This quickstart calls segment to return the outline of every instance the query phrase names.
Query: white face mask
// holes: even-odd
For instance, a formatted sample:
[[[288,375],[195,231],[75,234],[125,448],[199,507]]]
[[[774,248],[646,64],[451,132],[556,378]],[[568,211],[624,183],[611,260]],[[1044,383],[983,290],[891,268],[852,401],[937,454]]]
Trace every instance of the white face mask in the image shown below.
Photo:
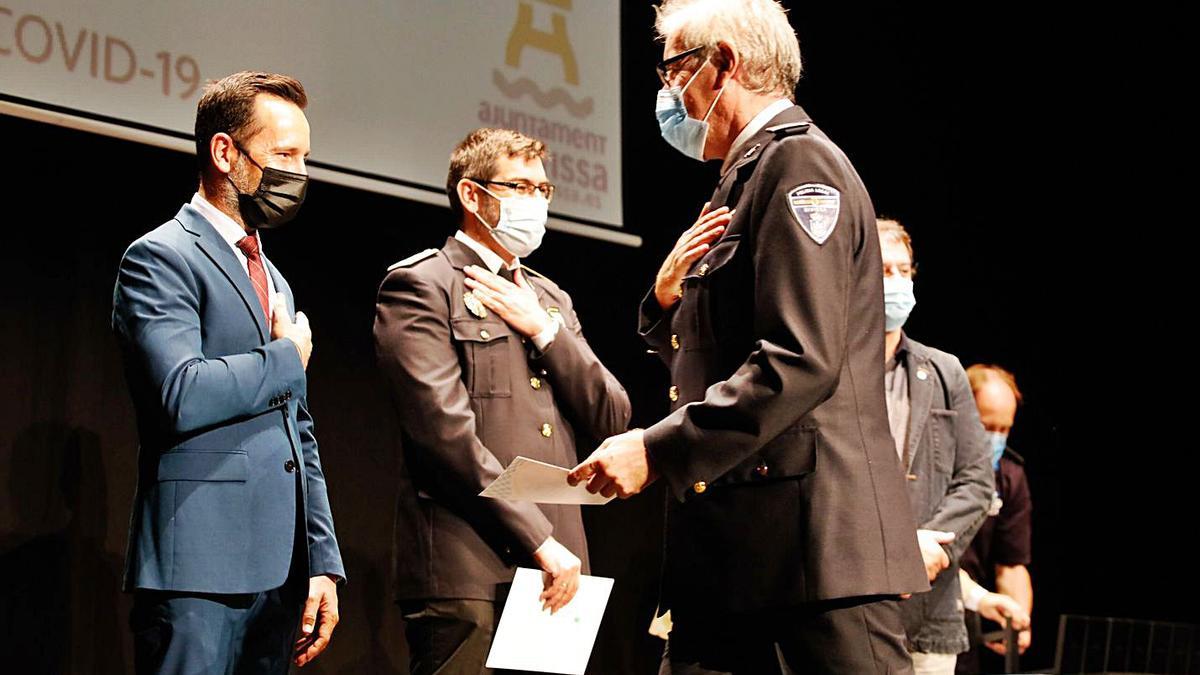
[[[548,201],[542,197],[500,197],[480,185],[479,188],[498,200],[500,214],[498,222],[493,226],[482,219],[477,211],[473,214],[489,230],[494,239],[510,253],[517,258],[527,257],[540,246],[545,233],[548,216]]]

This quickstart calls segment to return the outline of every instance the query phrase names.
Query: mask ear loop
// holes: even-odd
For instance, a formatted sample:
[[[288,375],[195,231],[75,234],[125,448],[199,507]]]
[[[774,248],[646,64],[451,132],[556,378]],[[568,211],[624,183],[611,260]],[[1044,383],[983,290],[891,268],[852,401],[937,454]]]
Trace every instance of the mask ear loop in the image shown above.
[[[681,103],[683,93],[691,84],[700,73],[704,66],[711,65],[711,58],[706,60],[703,66],[695,72],[685,85],[680,89],[679,96]],[[700,121],[707,122],[727,85],[723,85],[712,103],[708,109],[705,115]],[[686,115],[686,107],[685,112]]]
[[[479,223],[483,225],[489,237],[498,245],[503,246],[495,237],[493,232],[499,224],[499,220],[495,226],[490,225],[483,219],[478,211],[471,212]],[[469,182],[490,196],[499,201],[502,199],[474,180],[464,178],[459,182],[464,181]]]

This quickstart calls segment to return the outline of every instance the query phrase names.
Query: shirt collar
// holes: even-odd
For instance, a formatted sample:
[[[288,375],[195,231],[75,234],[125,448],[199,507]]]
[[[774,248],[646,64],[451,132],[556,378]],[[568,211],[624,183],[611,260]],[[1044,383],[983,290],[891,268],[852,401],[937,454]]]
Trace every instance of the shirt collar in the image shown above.
[[[217,231],[224,240],[237,250],[237,242],[248,235],[240,225],[197,192],[193,196],[190,203]],[[260,255],[262,250],[261,238],[258,238]],[[253,235],[257,237],[257,231]]]
[[[466,232],[460,229],[455,233],[454,238],[461,242],[477,254],[493,274],[498,274],[500,269],[505,266],[502,258],[495,252],[482,243],[469,236]],[[507,268],[514,270],[520,267],[520,260],[514,257],[512,262]]]
[[[731,146],[727,158],[731,157],[753,136],[777,115],[794,104],[790,99],[782,98],[773,102],[760,111],[742,130],[735,139]]]

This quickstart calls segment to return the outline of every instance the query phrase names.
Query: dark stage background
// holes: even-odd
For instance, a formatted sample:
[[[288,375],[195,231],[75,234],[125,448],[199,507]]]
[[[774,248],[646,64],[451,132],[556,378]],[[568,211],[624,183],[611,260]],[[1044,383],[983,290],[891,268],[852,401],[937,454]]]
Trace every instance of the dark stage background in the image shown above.
[[[1098,66],[1113,77],[1107,32],[1063,42],[1077,25],[1039,10],[960,16],[936,10],[843,6],[797,8],[792,15],[807,65],[798,100],[855,162],[881,212],[901,219],[913,233],[921,268],[909,334],[971,362],[991,361],[1015,371],[1027,397],[1011,441],[1027,457],[1035,502],[1035,640],[1026,665],[1050,667],[1060,612],[1195,621],[1189,547],[1196,512],[1187,491],[1197,464],[1183,427],[1182,346],[1166,338],[1190,315],[1189,286],[1156,282],[1173,236],[1154,215],[1166,207],[1160,166],[1129,160],[1139,143],[1115,105],[1083,83]],[[0,581],[0,670],[12,672],[126,673],[132,666],[127,597],[118,592],[137,452],[134,421],[109,324],[112,281],[127,243],[172,216],[195,189],[192,156],[2,116],[4,244],[0,246]],[[286,274],[312,323],[316,348],[309,370],[310,399],[350,582],[341,595],[342,621],[330,650],[309,669],[318,673],[407,673],[401,621],[388,591],[395,452],[387,402],[373,367],[371,328],[375,290],[388,264],[427,246],[439,246],[451,230],[447,210],[316,182],[298,221],[266,236],[265,251]],[[654,421],[665,409],[666,376],[634,334],[635,306],[677,233],[689,225],[714,184],[715,168],[685,160],[661,141],[652,113],[660,48],[650,40],[653,11],[646,2],[625,2],[623,16],[625,219],[646,245],[633,249],[552,232],[529,262],[572,292],[590,341],[631,393],[638,425]],[[632,500],[586,511],[594,572],[618,579],[591,669],[592,673],[654,673],[662,643],[644,633],[654,605],[663,495],[660,487]],[[311,92],[312,106],[345,105]],[[430,73],[431,91],[453,86]]]

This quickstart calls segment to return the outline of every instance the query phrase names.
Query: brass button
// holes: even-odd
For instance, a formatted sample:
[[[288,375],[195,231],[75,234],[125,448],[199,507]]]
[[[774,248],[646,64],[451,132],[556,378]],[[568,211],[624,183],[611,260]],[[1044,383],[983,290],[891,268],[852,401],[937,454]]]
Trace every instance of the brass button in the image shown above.
[[[698,481],[693,485],[693,489],[694,493],[699,494],[704,493],[707,489],[707,484],[703,481]]]
[[[490,339],[491,335],[490,334],[486,329],[481,329],[480,332],[480,337],[484,339],[485,340]]]
[[[531,377],[529,381],[532,388],[536,390],[541,388],[542,384],[541,385],[541,380],[537,377]]]
[[[766,477],[769,473],[769,469],[768,465],[764,462],[760,462],[755,470],[758,475],[762,477]]]
[[[680,344],[679,339],[677,334],[672,334],[670,340],[671,345],[674,350],[678,350],[680,348]]]
[[[546,438],[550,438],[553,432],[552,426],[548,423],[544,423],[541,427],[541,435]]]
[[[699,267],[698,272],[698,276],[704,276],[707,272],[709,268],[709,263],[704,263]]]
[[[679,392],[677,386],[672,385],[669,389],[668,395],[670,400],[674,402],[678,401],[679,397]]]

